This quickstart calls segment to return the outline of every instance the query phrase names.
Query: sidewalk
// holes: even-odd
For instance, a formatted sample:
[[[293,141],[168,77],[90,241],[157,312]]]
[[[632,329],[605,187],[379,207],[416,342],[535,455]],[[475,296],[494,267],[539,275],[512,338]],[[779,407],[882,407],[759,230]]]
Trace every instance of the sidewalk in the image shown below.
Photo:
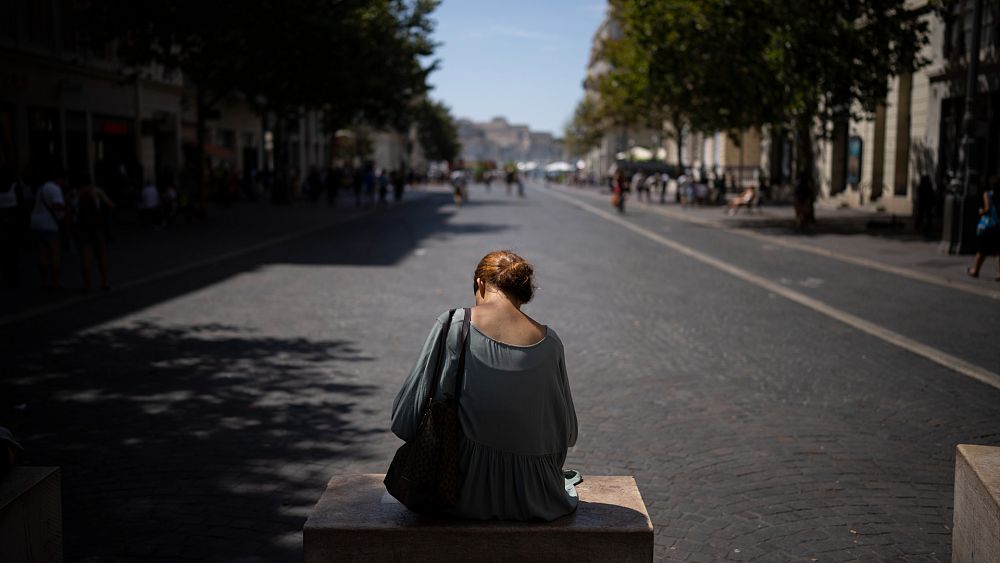
[[[913,231],[910,218],[854,209],[840,209],[816,205],[816,227],[812,233],[802,233],[795,228],[794,209],[786,205],[765,206],[750,213],[743,209],[731,216],[721,206],[698,206],[684,207],[673,202],[672,195],[665,204],[639,202],[634,199],[628,201],[626,212],[649,211],[671,218],[726,230],[735,234],[881,270],[935,284],[942,285],[1000,300],[1000,283],[993,281],[996,264],[996,257],[988,258],[978,279],[970,278],[964,269],[972,264],[972,256],[959,256],[940,253],[938,241],[928,241]],[[610,207],[606,190],[590,188],[558,187],[564,193],[581,195]]]
[[[24,244],[20,256],[20,284],[15,290],[0,290],[0,326],[47,312],[136,286],[157,281],[192,268],[283,241],[288,240],[378,211],[377,207],[359,208],[354,205],[353,198],[344,199],[333,209],[323,201],[300,201],[285,205],[273,205],[268,202],[240,202],[227,206],[211,205],[206,217],[187,224],[179,220],[169,227],[157,230],[133,224],[117,225],[113,233],[113,240],[108,246],[112,291],[108,294],[101,290],[96,264],[92,265],[92,290],[85,294],[80,269],[80,256],[63,250],[61,273],[62,288],[55,290],[42,289],[34,244]],[[427,193],[426,189],[408,191],[399,205],[425,197]]]

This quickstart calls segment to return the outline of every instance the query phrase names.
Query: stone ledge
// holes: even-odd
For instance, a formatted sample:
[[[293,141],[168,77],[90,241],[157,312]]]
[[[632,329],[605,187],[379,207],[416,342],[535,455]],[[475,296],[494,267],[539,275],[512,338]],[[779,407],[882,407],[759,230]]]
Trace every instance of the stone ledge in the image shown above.
[[[580,500],[577,512],[552,522],[471,521],[421,515],[411,512],[386,493],[381,474],[334,476],[304,526],[305,563],[348,561],[501,561],[524,560],[580,562],[651,561],[653,554],[653,528],[633,477],[587,477],[577,488]]]
[[[0,481],[0,561],[7,563],[53,563],[62,561],[61,475],[58,467],[13,467]]]
[[[952,545],[952,563],[980,563],[1000,561],[1000,447],[961,444],[956,447],[955,491]]]

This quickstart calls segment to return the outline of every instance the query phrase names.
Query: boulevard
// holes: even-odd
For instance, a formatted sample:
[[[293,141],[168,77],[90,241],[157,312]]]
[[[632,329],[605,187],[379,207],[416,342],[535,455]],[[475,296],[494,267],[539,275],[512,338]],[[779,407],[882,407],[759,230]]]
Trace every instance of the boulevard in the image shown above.
[[[763,239],[720,228],[673,204],[634,204],[619,216],[603,192],[529,183],[524,199],[473,183],[469,201],[457,208],[443,189],[407,195],[405,203],[368,211],[316,209],[305,219],[289,219],[296,209],[274,208],[275,221],[294,222],[298,230],[247,226],[189,261],[170,257],[164,272],[137,272],[113,292],[9,313],[2,327],[5,357],[12,370],[0,390],[18,410],[17,428],[30,464],[62,467],[66,561],[301,561],[301,526],[331,475],[384,472],[400,441],[388,431],[390,404],[437,316],[446,309],[472,305],[472,272],[479,259],[490,250],[511,248],[534,264],[539,288],[525,312],[559,332],[581,431],[565,465],[587,475],[634,475],[653,521],[658,561],[950,561],[955,444],[1000,445],[1000,321],[994,289],[985,281],[931,283],[905,275],[795,248],[820,242],[772,228]],[[910,262],[932,262],[924,247],[902,244],[884,263],[908,271],[901,253],[924,253]],[[851,242],[859,255],[881,244],[877,236],[861,233]]]

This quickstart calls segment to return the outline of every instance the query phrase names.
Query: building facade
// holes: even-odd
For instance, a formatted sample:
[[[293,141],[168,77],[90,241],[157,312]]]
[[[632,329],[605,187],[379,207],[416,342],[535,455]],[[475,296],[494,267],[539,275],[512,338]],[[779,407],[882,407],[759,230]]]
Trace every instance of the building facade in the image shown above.
[[[197,120],[194,89],[180,73],[167,73],[154,67],[143,68],[138,78],[125,76],[111,46],[100,53],[89,50],[73,23],[75,3],[58,0],[11,0],[0,3],[0,166],[10,166],[22,180],[35,184],[46,169],[63,168],[69,178],[89,177],[123,205],[134,201],[143,183],[154,182],[161,186],[190,184],[197,159]],[[310,168],[331,165],[335,152],[335,136],[325,131],[321,112],[304,110],[284,123],[282,140],[276,141],[273,131],[277,117],[262,114],[250,102],[237,94],[218,102],[207,114],[205,142],[206,169],[214,176],[257,177],[257,171],[275,167],[275,151],[281,152],[291,170],[291,177],[304,177]],[[373,132],[370,157],[377,167],[390,169],[420,157],[413,130],[408,133]]]
[[[457,119],[458,138],[462,146],[462,158],[468,162],[477,162],[490,161],[500,164],[507,162],[527,162],[546,163],[563,159],[562,143],[549,132],[532,131],[526,124],[512,124],[502,117],[495,117],[488,122],[477,122],[467,119]]]
[[[947,8],[934,8],[929,2],[914,2],[908,7],[928,24],[929,41],[918,55],[930,63],[913,73],[889,78],[889,94],[870,119],[845,121],[839,133],[835,123],[832,137],[820,143],[818,154],[821,199],[836,205],[880,209],[899,215],[914,215],[921,205],[932,211],[935,227],[940,228],[942,208],[941,201],[951,182],[959,176],[966,85],[975,0],[959,0]],[[973,107],[973,125],[974,149],[970,157],[977,174],[977,186],[981,187],[1000,172],[1000,34],[1000,0],[983,0],[977,93]]]

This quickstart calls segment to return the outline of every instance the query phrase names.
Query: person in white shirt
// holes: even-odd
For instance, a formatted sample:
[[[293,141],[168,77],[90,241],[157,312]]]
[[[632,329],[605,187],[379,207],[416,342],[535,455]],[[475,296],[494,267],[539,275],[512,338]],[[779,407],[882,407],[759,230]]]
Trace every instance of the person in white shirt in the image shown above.
[[[147,182],[141,193],[139,205],[140,213],[145,223],[153,226],[158,229],[160,226],[160,195],[158,189],[152,181]]]
[[[43,278],[43,282],[54,288],[60,287],[60,224],[64,216],[65,208],[65,202],[61,188],[57,182],[63,178],[64,174],[57,172],[49,175],[49,180],[43,183],[36,192],[34,205],[31,217],[31,230],[39,245],[39,263]]]

